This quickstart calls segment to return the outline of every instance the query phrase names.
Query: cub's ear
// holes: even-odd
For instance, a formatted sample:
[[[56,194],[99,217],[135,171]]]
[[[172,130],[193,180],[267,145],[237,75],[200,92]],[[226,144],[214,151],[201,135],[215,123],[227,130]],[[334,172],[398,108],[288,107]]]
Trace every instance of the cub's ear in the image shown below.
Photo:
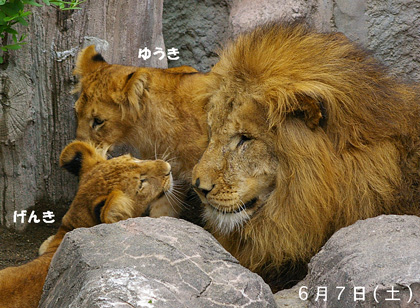
[[[60,156],[60,166],[64,168],[71,173],[75,175],[80,176],[89,170],[95,165],[99,162],[106,160],[102,152],[97,151],[91,144],[85,142],[79,141],[74,141],[66,146],[62,152]]]
[[[96,51],[94,45],[90,45],[82,50],[77,56],[76,67],[73,72],[74,75],[81,77],[85,76],[97,70],[101,67],[107,64],[107,63],[104,59],[101,54]]]
[[[143,68],[138,68],[135,72],[131,73],[126,76],[127,80],[125,85],[123,89],[123,94],[125,95],[128,105],[123,106],[123,117],[126,115],[130,116],[132,120],[136,120],[141,114],[141,100],[148,95],[148,72]]]
[[[101,200],[97,200],[95,205],[94,211],[96,218],[99,223],[112,223],[134,217],[134,202],[128,197],[119,189],[114,190],[107,196]]]

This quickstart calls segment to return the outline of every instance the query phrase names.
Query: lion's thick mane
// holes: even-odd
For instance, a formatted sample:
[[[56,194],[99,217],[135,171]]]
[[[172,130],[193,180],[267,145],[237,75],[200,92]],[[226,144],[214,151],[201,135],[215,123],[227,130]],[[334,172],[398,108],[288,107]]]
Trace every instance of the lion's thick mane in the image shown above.
[[[234,111],[248,104],[257,105],[266,122],[259,132],[272,131],[276,136],[268,145],[276,154],[278,160],[275,187],[265,203],[241,227],[226,235],[218,231],[212,221],[207,222],[220,241],[244,266],[258,272],[269,280],[285,271],[285,267],[307,262],[335,231],[358,220],[386,213],[402,213],[419,214],[419,144],[420,124],[419,89],[416,85],[402,82],[390,74],[371,56],[340,34],[325,34],[312,31],[302,25],[286,26],[272,22],[241,35],[221,52],[220,62],[212,69],[209,85],[209,119],[212,127],[224,127]],[[210,172],[212,157],[206,155],[207,149],[197,167],[192,181]],[[211,131],[212,139],[220,132]]]

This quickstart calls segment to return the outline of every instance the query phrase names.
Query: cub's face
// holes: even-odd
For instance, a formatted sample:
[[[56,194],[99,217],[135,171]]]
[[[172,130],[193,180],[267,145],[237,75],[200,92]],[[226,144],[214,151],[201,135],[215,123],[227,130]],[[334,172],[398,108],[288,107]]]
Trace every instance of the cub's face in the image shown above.
[[[81,176],[78,192],[88,194],[90,199],[94,199],[94,196],[100,197],[106,195],[110,192],[116,190],[122,191],[126,197],[130,199],[137,210],[142,213],[151,202],[161,197],[164,197],[164,193],[170,190],[172,186],[171,166],[167,162],[160,160],[156,160],[152,161],[135,159],[129,155],[125,155],[104,161],[95,166],[85,174]]]
[[[114,65],[106,65],[91,73],[85,76],[81,80],[81,92],[79,97],[75,104],[75,108],[77,117],[77,139],[79,140],[92,142],[96,145],[106,148],[119,143],[123,143],[133,125],[133,121],[128,116],[123,114],[124,108],[128,103],[124,88],[127,83],[127,78],[129,78],[136,68]]]
[[[171,191],[172,183],[171,166],[166,162],[161,160],[147,161],[142,161],[126,155],[107,160],[100,155],[91,145],[76,140],[66,148],[62,153],[60,160],[61,165],[72,173],[80,175],[79,189],[69,210],[63,218],[63,223],[71,227],[70,229],[81,227],[90,227],[100,223],[110,223],[129,218],[145,215],[150,204],[160,198],[165,198],[165,193]]]
[[[219,92],[210,99],[208,115],[208,120],[210,135],[210,142],[205,152],[193,171],[193,184],[205,206],[205,217],[209,224],[222,233],[228,233],[239,227],[254,215],[265,203],[275,185],[277,165],[277,158],[272,140],[276,140],[269,128],[265,118],[265,112],[252,101],[238,95],[234,99]]]

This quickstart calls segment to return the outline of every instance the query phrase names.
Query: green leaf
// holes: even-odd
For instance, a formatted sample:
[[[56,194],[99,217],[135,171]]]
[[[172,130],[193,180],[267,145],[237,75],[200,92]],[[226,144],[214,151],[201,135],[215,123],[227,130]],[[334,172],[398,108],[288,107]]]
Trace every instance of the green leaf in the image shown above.
[[[21,17],[25,17],[31,14],[31,12],[29,11],[23,12],[25,11],[20,11],[16,14],[7,16],[3,15],[4,16],[6,16],[3,19],[4,21],[9,22],[13,20],[17,20]]]
[[[4,63],[3,62],[3,58],[4,57],[0,56],[0,64]]]
[[[17,19],[19,16],[19,14],[14,14],[16,15],[9,16],[4,18],[4,21],[8,22],[12,20]]]
[[[22,17],[25,17],[31,15],[32,14],[31,11],[25,11],[27,12],[23,12],[19,15]]]
[[[15,29],[11,28],[6,28],[4,31],[11,34],[16,35],[18,35],[18,33]]]
[[[22,8],[24,7],[22,2],[20,1],[14,1],[13,3],[9,2],[5,3],[2,7],[2,11],[8,16],[10,16],[17,15]]]
[[[3,51],[12,50],[17,50],[23,47],[22,46],[21,44],[13,44],[11,45],[2,46],[1,48]]]
[[[86,0],[79,1],[81,0],[64,1],[52,0],[51,0],[50,3],[58,7],[62,10],[71,10],[82,9],[78,6],[81,4],[85,2]],[[67,6],[69,7],[66,7]]]
[[[2,6],[2,12],[7,16],[13,16],[17,14],[18,14],[19,10],[17,7],[12,7],[8,4],[10,3],[6,3],[6,4]]]
[[[0,5],[4,5],[6,1],[7,0],[0,0]]]
[[[33,0],[23,0],[23,3],[26,4],[35,6],[40,7],[42,7],[42,5],[38,3]]]
[[[24,3],[20,0],[14,0],[13,3],[15,5],[18,7],[19,11],[24,9]]]
[[[23,18],[18,18],[18,22],[23,25],[26,26],[28,26],[28,22]]]

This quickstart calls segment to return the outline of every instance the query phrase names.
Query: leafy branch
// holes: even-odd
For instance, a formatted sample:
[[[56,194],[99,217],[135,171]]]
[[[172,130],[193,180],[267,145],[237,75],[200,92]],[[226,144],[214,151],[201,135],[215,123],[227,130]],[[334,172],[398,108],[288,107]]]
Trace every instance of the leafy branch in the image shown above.
[[[40,7],[43,5],[32,0],[0,0],[0,36],[1,44],[0,49],[4,52],[2,57],[0,54],[0,65],[4,60],[3,55],[7,54],[10,50],[16,50],[21,48],[26,42],[24,41],[27,35],[18,33],[15,27],[18,23],[24,26],[28,26],[28,22],[27,17],[31,14],[30,10],[25,11],[25,6],[33,6]],[[73,0],[69,1],[47,0],[42,0],[43,4],[49,6],[51,5],[56,7],[61,10],[71,10],[80,9],[79,5],[87,0]],[[10,35],[14,43],[6,45],[6,44]]]

